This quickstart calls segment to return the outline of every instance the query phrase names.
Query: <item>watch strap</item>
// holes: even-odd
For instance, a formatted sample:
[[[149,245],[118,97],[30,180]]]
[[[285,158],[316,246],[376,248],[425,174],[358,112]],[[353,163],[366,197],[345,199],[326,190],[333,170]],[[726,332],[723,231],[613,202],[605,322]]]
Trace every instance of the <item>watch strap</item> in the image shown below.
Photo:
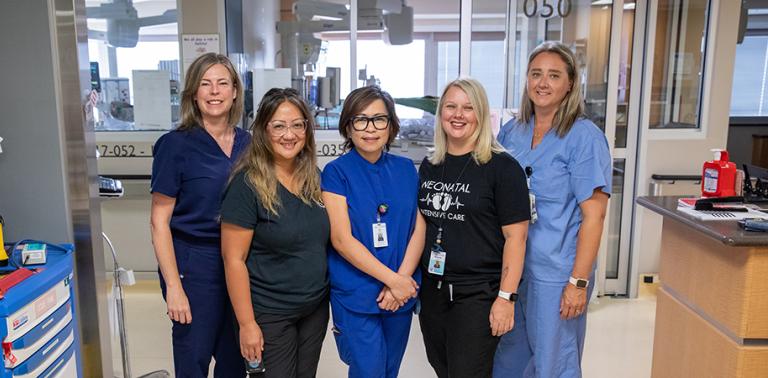
[[[513,293],[504,291],[503,290],[499,290],[498,295],[498,297],[505,299],[509,301],[513,302],[517,301],[518,295],[517,293]]]
[[[569,283],[573,285],[578,288],[587,288],[589,285],[589,280],[582,279],[576,278],[571,276],[569,279]]]

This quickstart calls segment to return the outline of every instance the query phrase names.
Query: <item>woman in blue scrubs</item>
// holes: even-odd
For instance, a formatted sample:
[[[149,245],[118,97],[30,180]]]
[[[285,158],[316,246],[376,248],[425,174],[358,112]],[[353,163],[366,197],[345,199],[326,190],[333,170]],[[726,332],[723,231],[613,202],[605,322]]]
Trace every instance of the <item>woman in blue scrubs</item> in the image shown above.
[[[535,197],[536,220],[529,227],[524,274],[520,290],[520,307],[515,330],[501,339],[495,358],[494,377],[581,377],[581,363],[586,327],[586,310],[593,287],[596,255],[599,247],[611,184],[611,159],[607,141],[600,129],[585,116],[575,57],[567,46],[556,42],[546,42],[534,49],[528,60],[527,85],[518,117],[502,127],[498,139],[526,170],[531,194]]]
[[[153,149],[151,223],[152,241],[159,267],[161,288],[167,305],[167,312],[172,324],[172,332],[175,373],[177,377],[207,377],[211,358],[216,360],[214,377],[234,377],[243,375],[244,368],[234,329],[234,320],[226,289],[221,249],[220,226],[218,222],[222,193],[233,163],[250,142],[250,134],[236,126],[242,117],[243,107],[243,88],[240,78],[229,60],[223,55],[208,53],[197,58],[188,68],[181,103],[181,125],[158,139]]]
[[[386,152],[399,131],[399,121],[395,113],[393,98],[377,86],[369,86],[354,90],[346,97],[340,117],[339,128],[348,152],[327,165],[323,171],[321,183],[324,201],[330,219],[332,247],[328,257],[333,329],[340,357],[349,367],[349,377],[396,377],[406,348],[418,286],[419,274],[416,268],[423,244],[423,221],[417,221],[416,201],[418,178],[413,161]]]

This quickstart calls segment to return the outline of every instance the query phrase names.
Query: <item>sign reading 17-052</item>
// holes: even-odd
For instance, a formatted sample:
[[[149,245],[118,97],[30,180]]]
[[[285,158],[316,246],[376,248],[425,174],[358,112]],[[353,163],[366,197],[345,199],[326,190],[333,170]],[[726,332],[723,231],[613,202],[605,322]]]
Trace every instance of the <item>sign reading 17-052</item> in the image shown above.
[[[523,0],[523,11],[526,17],[531,18],[538,15],[543,18],[548,18],[556,15],[562,18],[567,17],[571,12],[572,4],[572,0]]]

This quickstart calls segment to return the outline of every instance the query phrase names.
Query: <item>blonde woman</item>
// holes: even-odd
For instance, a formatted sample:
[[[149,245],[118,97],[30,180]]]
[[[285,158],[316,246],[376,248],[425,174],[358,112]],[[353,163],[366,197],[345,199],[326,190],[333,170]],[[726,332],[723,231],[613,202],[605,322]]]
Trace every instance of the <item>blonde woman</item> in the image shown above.
[[[221,197],[231,167],[250,141],[250,134],[235,126],[243,115],[243,87],[239,77],[229,60],[223,55],[208,53],[197,58],[188,68],[181,103],[182,121],[179,127],[158,139],[153,152],[151,222],[152,241],[159,267],[161,288],[167,305],[167,313],[172,323],[172,334],[175,374],[180,377],[207,377],[211,358],[216,360],[214,377],[231,377],[242,372],[233,323],[231,306],[227,297],[221,253],[220,227],[217,221]]]
[[[227,285],[239,327],[240,350],[243,358],[264,368],[266,377],[314,377],[329,319],[326,250],[330,229],[327,213],[321,202],[319,172],[316,165],[313,116],[297,90],[273,88],[266,93],[259,106],[253,125],[253,140],[234,169],[232,178],[224,195],[221,212],[222,244]]]
[[[490,377],[498,338],[513,328],[516,294],[523,267],[527,228],[530,217],[527,188],[523,171],[517,161],[503,151],[492,135],[487,97],[482,86],[472,78],[461,78],[448,84],[439,99],[435,130],[435,153],[422,162],[419,173],[419,209],[426,222],[426,237],[421,262],[423,278],[420,296],[422,307],[419,317],[428,359],[439,377]]]
[[[530,189],[535,198],[538,220],[530,226],[521,299],[520,326],[502,339],[497,352],[494,373],[496,377],[534,376],[539,377],[578,377],[582,376],[580,366],[586,329],[586,313],[588,301],[593,288],[595,263],[611,188],[612,168],[607,140],[599,128],[584,116],[584,106],[578,82],[580,76],[574,55],[567,46],[557,42],[546,42],[534,49],[529,58],[526,90],[523,95],[519,117],[503,126],[498,139],[525,168],[530,178]]]

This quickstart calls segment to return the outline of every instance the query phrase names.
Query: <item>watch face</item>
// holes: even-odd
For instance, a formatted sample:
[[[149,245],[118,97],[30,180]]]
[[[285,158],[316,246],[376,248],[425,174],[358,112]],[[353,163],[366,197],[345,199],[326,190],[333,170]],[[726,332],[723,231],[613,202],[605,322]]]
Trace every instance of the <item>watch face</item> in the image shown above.
[[[588,281],[579,279],[576,283],[576,287],[581,288],[586,288],[587,286],[587,282]]]

